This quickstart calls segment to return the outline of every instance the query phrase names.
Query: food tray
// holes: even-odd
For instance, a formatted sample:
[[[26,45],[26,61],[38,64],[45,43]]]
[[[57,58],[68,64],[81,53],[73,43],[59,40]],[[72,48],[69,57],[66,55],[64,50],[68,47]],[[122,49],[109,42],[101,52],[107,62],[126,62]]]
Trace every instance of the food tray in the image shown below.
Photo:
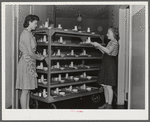
[[[66,78],[62,78],[62,80],[65,80],[65,84],[67,82],[74,82],[74,79]]]
[[[65,95],[57,94],[56,94],[53,92],[51,92],[52,97],[53,96],[56,96],[61,97],[71,95],[73,93],[66,92],[65,91]],[[60,92],[64,92],[64,91],[61,90]]]
[[[59,68],[55,68],[51,69],[51,71],[56,71],[61,69]]]
[[[60,83],[58,82],[60,81],[51,81],[50,85],[51,83],[51,85],[56,84]]]
[[[89,54],[85,55],[79,55],[79,57],[91,57],[91,55],[87,55]]]

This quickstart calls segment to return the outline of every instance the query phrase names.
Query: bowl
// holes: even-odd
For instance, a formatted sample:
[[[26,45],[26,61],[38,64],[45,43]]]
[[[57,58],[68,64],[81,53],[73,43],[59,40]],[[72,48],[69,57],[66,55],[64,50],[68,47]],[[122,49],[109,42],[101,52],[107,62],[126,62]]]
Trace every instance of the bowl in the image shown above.
[[[45,85],[47,84],[47,81],[45,81],[41,82]]]
[[[61,80],[58,82],[63,83],[64,83],[65,80]]]
[[[87,78],[89,81],[92,77],[91,76],[87,76]]]
[[[73,89],[72,91],[77,93],[78,91],[78,89]]]
[[[59,92],[59,94],[64,96],[65,94],[65,92]]]
[[[77,81],[80,79],[78,77],[74,77],[74,80]]]
[[[91,91],[91,88],[89,87],[85,89],[89,90],[87,91]]]
[[[48,70],[48,67],[46,67],[42,68],[46,71]]]
[[[38,79],[38,83],[41,83],[41,79]]]
[[[75,77],[71,76],[70,75],[70,79],[73,79]]]
[[[59,69],[63,70],[66,68],[62,67]]]

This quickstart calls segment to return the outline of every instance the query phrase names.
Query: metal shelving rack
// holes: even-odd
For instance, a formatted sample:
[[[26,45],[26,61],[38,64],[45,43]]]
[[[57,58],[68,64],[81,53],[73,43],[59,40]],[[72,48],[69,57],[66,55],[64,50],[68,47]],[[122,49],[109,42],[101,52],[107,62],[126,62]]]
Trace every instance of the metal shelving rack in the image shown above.
[[[97,81],[97,78],[93,78],[89,80],[78,81],[74,82],[68,82],[53,84],[52,83],[51,78],[52,80],[52,75],[55,74],[69,73],[80,72],[97,71],[98,73],[99,67],[94,67],[82,69],[77,69],[59,70],[54,70],[54,72],[51,68],[51,65],[53,61],[68,60],[101,60],[103,55],[101,53],[101,56],[81,57],[56,57],[51,55],[52,46],[53,47],[78,48],[82,49],[83,48],[89,48],[94,49],[92,45],[88,44],[78,44],[76,43],[62,44],[54,42],[54,36],[79,37],[79,38],[82,37],[101,38],[103,41],[103,36],[98,34],[94,34],[89,32],[81,32],[70,30],[61,29],[55,28],[51,29],[45,28],[39,28],[32,32],[37,35],[47,35],[47,37],[48,43],[42,42],[37,42],[37,46],[43,46],[47,48],[48,55],[49,59],[48,64],[48,70],[46,71],[39,69],[37,69],[37,73],[43,74],[47,75],[47,84],[38,83],[38,87],[45,89],[46,89],[47,93],[47,97],[46,98],[37,96],[33,94],[31,94],[31,98],[37,101],[40,101],[48,103],[53,103],[57,101],[65,100],[75,98],[89,95],[96,94],[102,92],[97,88],[98,89],[93,89],[90,91],[85,91],[77,93],[73,93],[69,95],[53,97],[51,93],[51,89],[56,88],[70,86],[70,85],[72,86],[84,84],[92,83]]]

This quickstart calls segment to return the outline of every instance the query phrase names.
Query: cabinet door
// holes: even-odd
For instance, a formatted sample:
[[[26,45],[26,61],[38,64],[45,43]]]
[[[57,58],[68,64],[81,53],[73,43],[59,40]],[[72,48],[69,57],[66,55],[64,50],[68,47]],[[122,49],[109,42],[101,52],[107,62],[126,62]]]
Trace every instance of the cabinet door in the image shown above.
[[[130,95],[130,101],[129,105],[131,109],[145,109],[145,7],[144,7],[140,5],[133,5],[132,8],[132,14],[133,12],[131,23],[132,21],[132,39],[131,41],[132,45],[131,58],[132,56],[131,65],[131,79]]]

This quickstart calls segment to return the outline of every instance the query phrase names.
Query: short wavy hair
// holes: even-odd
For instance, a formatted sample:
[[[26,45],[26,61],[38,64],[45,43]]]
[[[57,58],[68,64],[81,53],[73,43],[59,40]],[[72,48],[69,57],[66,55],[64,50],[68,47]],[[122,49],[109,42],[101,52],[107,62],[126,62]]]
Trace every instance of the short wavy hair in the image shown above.
[[[36,15],[27,15],[25,18],[24,22],[23,27],[26,28],[29,26],[29,21],[32,22],[35,20],[39,21],[39,17]]]
[[[111,29],[113,33],[114,37],[118,42],[120,38],[119,36],[119,32],[118,28],[117,28],[113,26],[112,26],[108,29]]]

